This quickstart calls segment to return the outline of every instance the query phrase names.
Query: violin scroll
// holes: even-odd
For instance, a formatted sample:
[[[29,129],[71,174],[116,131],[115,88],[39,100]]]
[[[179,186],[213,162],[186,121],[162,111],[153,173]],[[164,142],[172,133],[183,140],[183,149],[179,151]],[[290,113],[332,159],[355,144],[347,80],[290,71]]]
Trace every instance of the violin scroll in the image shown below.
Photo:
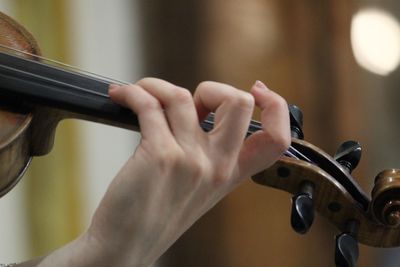
[[[380,223],[389,227],[396,228],[400,226],[400,169],[389,169],[381,172],[376,176],[375,181],[375,185],[372,191],[371,213],[376,220]]]

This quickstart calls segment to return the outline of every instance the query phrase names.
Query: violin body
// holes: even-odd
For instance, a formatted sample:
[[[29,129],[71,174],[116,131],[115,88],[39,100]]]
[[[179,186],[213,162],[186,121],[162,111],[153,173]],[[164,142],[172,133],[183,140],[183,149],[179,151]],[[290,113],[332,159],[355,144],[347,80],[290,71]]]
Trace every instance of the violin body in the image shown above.
[[[29,131],[32,119],[32,114],[18,114],[2,109],[0,111],[0,178],[0,196],[5,194],[14,187],[21,177],[30,161],[29,150],[30,150],[29,139],[30,132]]]
[[[2,105],[0,109],[0,186],[0,197],[12,189],[21,177],[30,161],[30,145],[29,143],[31,131],[30,130],[33,117],[31,113],[21,109],[13,105],[8,107],[6,102],[6,105]],[[33,54],[40,54],[40,50],[33,36],[24,28],[5,14],[0,13],[0,44],[8,46]]]
[[[15,186],[22,177],[26,170],[33,156],[38,156],[47,154],[53,146],[56,127],[60,120],[72,115],[57,109],[31,103],[19,98],[18,96],[7,96],[2,95],[0,102],[0,159],[2,164],[0,164],[0,198]],[[0,45],[12,48],[17,51],[21,51],[21,55],[27,58],[34,59],[34,55],[41,55],[40,49],[34,37],[21,25],[7,15],[0,13]]]
[[[79,74],[48,66],[39,62],[40,50],[32,35],[23,27],[6,15],[0,13],[0,45],[12,49],[13,56],[1,54],[3,63],[0,68],[0,78],[2,89],[0,93],[0,159],[2,163],[0,167],[0,198],[16,185],[23,175],[33,156],[42,156],[50,152],[53,146],[56,128],[61,120],[69,118],[82,119],[138,131],[139,129],[137,117],[128,110],[112,103],[108,96],[108,89],[109,83]],[[89,87],[89,89],[81,89],[82,85]]]

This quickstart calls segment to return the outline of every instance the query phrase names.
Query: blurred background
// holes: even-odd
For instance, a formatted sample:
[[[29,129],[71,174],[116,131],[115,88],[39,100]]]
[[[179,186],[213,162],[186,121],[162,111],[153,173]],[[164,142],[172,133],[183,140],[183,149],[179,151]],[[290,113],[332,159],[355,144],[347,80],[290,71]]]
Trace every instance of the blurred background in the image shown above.
[[[393,0],[326,0],[322,1],[236,0],[170,1],[144,0],[1,0],[0,10],[23,24],[37,39],[45,56],[102,75],[126,81],[134,81],[144,76],[156,76],[193,90],[201,80],[213,80],[228,83],[247,91],[257,78],[303,110],[305,139],[333,155],[342,142],[351,139],[359,141],[364,147],[362,161],[353,175],[369,195],[375,175],[385,168],[400,168],[400,156],[397,149],[400,145],[400,112],[398,83],[400,79],[398,66],[400,58],[400,4]],[[16,262],[43,255],[77,237],[88,225],[94,210],[111,180],[127,158],[132,154],[141,135],[137,133],[87,122],[64,121],[58,128],[54,149],[47,157],[35,158],[26,176],[18,186],[0,200],[0,262]],[[306,236],[295,234],[290,227],[290,195],[249,182],[242,185],[202,218],[160,259],[156,266],[264,267],[268,266],[303,267],[334,266],[334,235],[339,234],[325,219],[317,216],[315,223]],[[360,245],[359,266],[397,267],[400,260],[400,249],[376,249]]]

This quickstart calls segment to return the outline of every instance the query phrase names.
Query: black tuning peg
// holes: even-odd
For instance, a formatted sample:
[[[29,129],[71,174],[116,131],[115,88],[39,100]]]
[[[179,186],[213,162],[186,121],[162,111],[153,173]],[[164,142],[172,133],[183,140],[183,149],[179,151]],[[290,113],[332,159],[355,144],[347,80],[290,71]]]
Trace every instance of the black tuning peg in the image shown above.
[[[349,231],[336,236],[335,257],[335,263],[337,267],[355,267],[358,259],[359,254],[358,243],[355,237],[355,229],[356,225],[353,220],[349,225]]]
[[[350,174],[354,169],[355,169],[359,162],[361,158],[362,151],[361,146],[358,142],[354,141],[345,141],[339,148],[336,153],[334,157],[335,160],[347,169]]]
[[[292,198],[291,224],[292,227],[297,233],[304,234],[309,230],[313,222],[314,218],[314,211],[313,194],[314,188],[313,184],[308,182],[304,182],[300,187],[299,193]]]
[[[304,135],[302,130],[303,122],[303,116],[302,112],[298,106],[290,104],[289,107],[290,120],[291,130],[291,134],[293,138],[302,139],[304,139]]]

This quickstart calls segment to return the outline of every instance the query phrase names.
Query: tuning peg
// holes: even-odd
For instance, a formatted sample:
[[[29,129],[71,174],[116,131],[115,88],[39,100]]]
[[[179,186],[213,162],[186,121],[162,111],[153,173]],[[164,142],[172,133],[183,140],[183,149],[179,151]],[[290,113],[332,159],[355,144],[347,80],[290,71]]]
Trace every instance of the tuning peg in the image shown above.
[[[359,162],[361,158],[362,150],[361,146],[358,142],[354,141],[345,141],[339,148],[336,153],[334,157],[335,160],[348,170],[349,174],[350,173],[355,169]]]
[[[342,234],[336,237],[335,261],[335,263],[337,267],[355,267],[359,255],[358,244],[354,237],[349,234],[345,233],[342,233]]]
[[[291,134],[293,138],[302,139],[304,139],[304,135],[302,130],[303,122],[303,115],[301,109],[295,105],[291,104],[289,106],[290,121],[291,129]]]
[[[292,200],[291,223],[292,228],[298,233],[305,234],[310,228],[313,222],[314,218],[314,209],[313,196],[314,186],[308,182],[304,182],[301,186],[298,194],[293,197]]]
[[[335,263],[337,267],[355,267],[358,259],[359,254],[358,243],[355,237],[356,233],[357,224],[353,221],[348,222],[348,231],[337,236],[336,235],[335,256]]]

